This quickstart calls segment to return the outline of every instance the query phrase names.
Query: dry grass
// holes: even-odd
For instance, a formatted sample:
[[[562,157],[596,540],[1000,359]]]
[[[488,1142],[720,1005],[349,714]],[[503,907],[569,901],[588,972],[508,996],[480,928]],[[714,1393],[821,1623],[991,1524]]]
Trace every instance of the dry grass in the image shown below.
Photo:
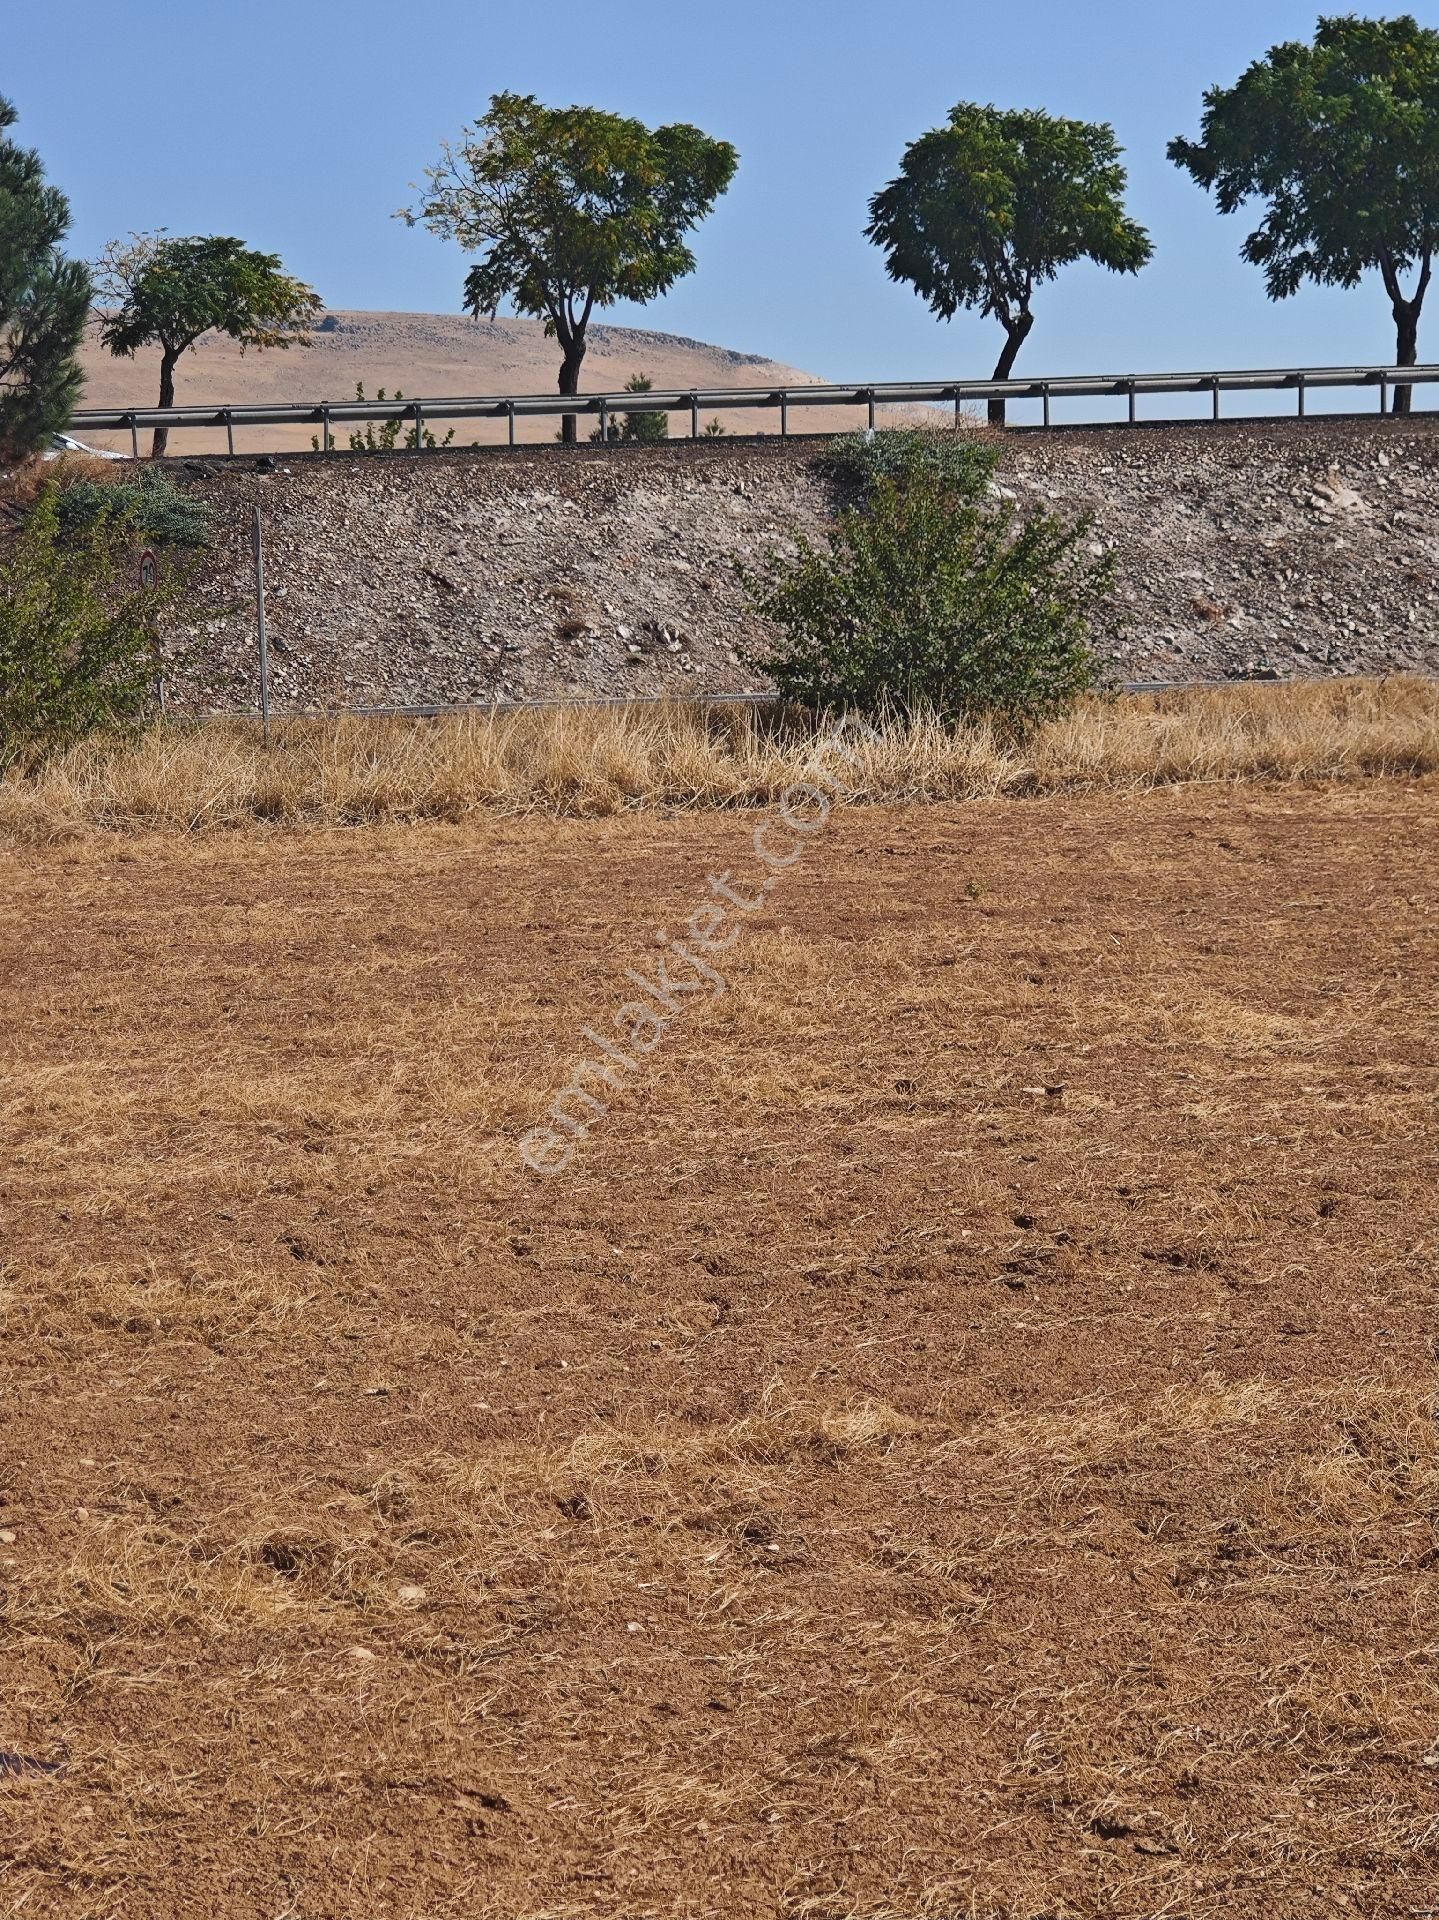
[[[50,761],[38,774],[0,778],[0,834],[38,842],[95,828],[207,830],[259,821],[313,827],[435,819],[457,822],[481,812],[607,815],[633,809],[748,807],[770,803],[814,765],[814,735],[801,728],[781,729],[752,710],[678,706],[544,710],[419,721],[347,719],[281,721],[269,752],[251,722],[158,725],[133,742],[92,741]],[[1087,702],[1071,717],[1046,726],[1021,749],[1006,744],[984,727],[951,733],[933,725],[891,726],[844,769],[855,798],[872,803],[933,802],[1102,788],[1245,780],[1311,781],[1439,771],[1439,684],[1413,679],[1249,686]]]
[[[67,1920],[1017,1920],[1380,1920],[1433,1904],[1435,1441],[1433,1414],[1436,780],[1294,787],[1209,787],[843,813],[753,918],[727,964],[730,992],[685,1016],[560,1179],[527,1175],[515,1147],[654,943],[718,873],[753,873],[752,818],[716,811],[585,820],[498,818],[353,834],[100,836],[0,849],[0,1305],[8,1337],[0,1485],[0,1750],[68,1761],[60,1775],[0,1777],[0,1915]]]

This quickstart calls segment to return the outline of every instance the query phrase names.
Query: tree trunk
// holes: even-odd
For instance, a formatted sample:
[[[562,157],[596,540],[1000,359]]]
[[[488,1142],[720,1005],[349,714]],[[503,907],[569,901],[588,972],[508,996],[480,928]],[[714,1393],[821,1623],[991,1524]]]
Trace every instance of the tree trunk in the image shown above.
[[[997,362],[992,378],[997,381],[1009,379],[1019,352],[1033,327],[1033,316],[1028,312],[1023,312],[1006,325],[1006,342]],[[991,398],[988,408],[988,422],[990,426],[1003,428],[1006,423],[1006,401],[1002,398]]]
[[[1402,367],[1415,366],[1418,362],[1418,328],[1421,298],[1407,301],[1395,301],[1394,308],[1397,337],[1395,365]],[[1395,387],[1393,399],[1393,414],[1408,416],[1412,410],[1413,388],[1408,386]]]
[[[581,335],[566,344],[557,387],[561,395],[568,396],[578,394],[581,367],[586,351],[585,337]],[[576,444],[578,437],[578,421],[576,415],[568,414],[562,417],[562,441],[568,445]]]
[[[175,403],[175,367],[179,355],[166,349],[162,354],[159,405],[162,409],[172,407]],[[168,442],[168,428],[156,427],[153,434],[151,452],[152,459],[158,459],[166,454]]]

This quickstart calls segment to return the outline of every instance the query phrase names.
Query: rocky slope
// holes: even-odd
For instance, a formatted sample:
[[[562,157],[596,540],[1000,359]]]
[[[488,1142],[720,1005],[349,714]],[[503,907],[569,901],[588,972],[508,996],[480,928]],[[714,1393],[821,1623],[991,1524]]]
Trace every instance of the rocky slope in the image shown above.
[[[835,504],[804,442],[718,442],[647,449],[544,449],[386,457],[171,463],[179,477],[213,505],[220,528],[205,585],[214,610],[192,668],[174,670],[171,690],[186,707],[253,707],[257,691],[248,522],[257,503],[265,525],[277,702],[289,706],[396,704],[741,691],[760,686],[742,653],[759,632],[746,604],[742,571],[768,550],[821,534]],[[1439,670],[1439,431],[1430,419],[1071,430],[1011,436],[1004,449],[999,481],[1016,499],[1094,515],[1093,539],[1117,553],[1115,668],[1127,680],[1219,680],[1235,676]]]

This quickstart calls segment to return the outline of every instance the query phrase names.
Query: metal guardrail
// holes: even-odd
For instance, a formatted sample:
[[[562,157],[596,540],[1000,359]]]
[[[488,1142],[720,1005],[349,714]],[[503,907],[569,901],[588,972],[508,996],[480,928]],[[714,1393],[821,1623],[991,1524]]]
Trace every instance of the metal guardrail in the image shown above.
[[[545,394],[253,405],[81,410],[72,415],[72,427],[84,431],[129,431],[137,458],[141,429],[225,429],[230,454],[236,428],[286,424],[318,426],[322,452],[334,451],[334,425],[372,421],[412,422],[421,449],[426,428],[434,423],[497,418],[507,420],[509,444],[514,445],[519,418],[597,417],[605,435],[614,416],[633,413],[690,411],[690,437],[701,438],[700,414],[737,409],[777,409],[781,437],[789,437],[791,410],[835,406],[865,407],[872,427],[879,407],[920,403],[953,405],[957,420],[966,402],[1039,400],[1046,428],[1052,425],[1052,402],[1080,398],[1127,398],[1129,422],[1136,423],[1139,397],[1199,393],[1212,397],[1212,419],[1220,420],[1222,394],[1294,391],[1298,417],[1304,417],[1309,392],[1344,388],[1377,389],[1380,414],[1388,413],[1390,389],[1439,383],[1439,364],[1405,368],[1388,365],[1114,375],[1059,376],[1045,379],[914,382],[605,393],[564,396]]]

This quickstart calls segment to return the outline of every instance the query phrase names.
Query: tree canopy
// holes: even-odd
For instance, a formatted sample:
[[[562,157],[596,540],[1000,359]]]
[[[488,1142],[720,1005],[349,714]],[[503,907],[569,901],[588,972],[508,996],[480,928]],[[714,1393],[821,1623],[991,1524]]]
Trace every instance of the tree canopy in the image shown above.
[[[224,332],[245,348],[282,348],[310,345],[310,329],[324,305],[309,286],[285,272],[279,255],[253,250],[236,238],[217,236],[177,238],[158,233],[132,235],[127,242],[113,242],[97,264],[97,287],[109,307],[102,326],[102,341],[117,357],[132,357],[142,346],[159,345],[162,354],[159,406],[174,405],[176,361],[207,332]],[[153,453],[163,454],[168,436],[164,428],[156,429]]]
[[[1276,44],[1230,88],[1214,87],[1205,94],[1200,140],[1173,139],[1169,158],[1215,195],[1220,212],[1230,214],[1252,199],[1267,202],[1263,218],[1242,244],[1243,257],[1263,270],[1271,299],[1291,297],[1307,281],[1353,288],[1371,269],[1380,272],[1397,326],[1397,365],[1413,365],[1417,358],[1417,329],[1439,233],[1439,34],[1406,15],[1383,21],[1336,15],[1320,19],[1314,41]],[[1406,296],[1400,277],[1418,268],[1414,292]],[[1396,395],[1396,404],[1407,411],[1409,389]]]
[[[1148,236],[1124,211],[1127,174],[1112,127],[1052,116],[1044,112],[960,103],[951,110],[946,125],[924,133],[905,150],[898,177],[871,199],[867,236],[883,249],[890,278],[909,283],[946,320],[963,308],[998,319],[1007,336],[993,378],[1006,379],[1033,324],[1033,290],[1073,262],[1088,258],[1116,272],[1137,272],[1153,253]],[[1003,401],[991,404],[990,419],[1003,422]]]
[[[494,94],[487,114],[445,145],[417,205],[399,215],[479,255],[465,282],[464,303],[471,314],[493,316],[507,299],[519,313],[541,319],[561,348],[560,393],[576,393],[591,313],[621,300],[647,303],[694,269],[695,259],[685,239],[730,184],[739,161],[734,147],[684,123],[648,129],[641,121],[586,107],[549,108],[530,95]],[[565,438],[574,438],[573,417],[566,419]]]
[[[19,117],[11,104],[0,98],[0,454],[8,458],[30,453],[67,424],[83,382],[78,356],[90,307],[92,282],[83,262],[65,259],[58,250],[71,222],[67,197],[46,182],[38,153],[18,145],[7,133]]]

